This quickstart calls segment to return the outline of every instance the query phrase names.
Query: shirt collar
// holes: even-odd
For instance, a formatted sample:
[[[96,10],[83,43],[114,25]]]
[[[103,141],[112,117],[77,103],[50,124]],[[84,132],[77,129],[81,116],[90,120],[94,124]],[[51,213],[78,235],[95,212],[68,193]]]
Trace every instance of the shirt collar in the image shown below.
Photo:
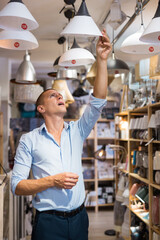
[[[39,127],[39,131],[41,134],[43,130],[47,131],[47,129],[45,123],[44,123]],[[66,122],[64,122],[64,127],[66,131],[69,127],[69,124]]]

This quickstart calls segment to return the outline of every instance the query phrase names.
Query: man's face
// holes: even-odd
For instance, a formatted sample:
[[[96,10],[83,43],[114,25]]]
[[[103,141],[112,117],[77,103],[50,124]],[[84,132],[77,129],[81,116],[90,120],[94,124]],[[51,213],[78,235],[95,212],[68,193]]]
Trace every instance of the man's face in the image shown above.
[[[55,113],[56,114],[60,114],[64,115],[66,113],[66,109],[64,100],[62,95],[55,90],[54,89],[50,89],[52,90],[49,90],[44,93],[43,100],[43,104],[42,106],[44,110],[44,114],[45,113],[49,115],[51,115]]]

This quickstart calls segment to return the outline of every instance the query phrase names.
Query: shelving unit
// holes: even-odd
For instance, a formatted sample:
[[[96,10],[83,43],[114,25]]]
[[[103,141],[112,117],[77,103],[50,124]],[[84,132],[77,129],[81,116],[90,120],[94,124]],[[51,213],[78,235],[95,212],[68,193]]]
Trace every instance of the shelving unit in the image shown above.
[[[0,163],[3,167],[3,114],[4,113],[0,112],[0,149],[1,147],[0,152]],[[0,174],[3,174],[3,170],[4,169],[0,168]]]
[[[82,165],[85,165],[85,163],[90,164],[90,167],[94,169],[94,178],[88,179],[84,179],[85,185],[86,190],[90,190],[94,192],[95,196],[93,196],[94,202],[94,206],[88,206],[86,205],[87,208],[94,208],[95,212],[98,212],[100,208],[109,207],[113,207],[114,205],[113,200],[111,203],[107,203],[101,204],[98,202],[98,195],[99,187],[104,186],[108,187],[113,187],[114,190],[115,177],[108,177],[100,178],[99,180],[98,167],[99,161],[92,156],[86,157],[86,156],[82,158]],[[110,143],[114,143],[114,137],[109,137],[99,136],[98,133],[98,124],[114,124],[114,120],[100,119],[99,119],[95,125],[93,130],[91,134],[86,140],[89,143],[87,144],[91,144],[93,148],[92,150],[92,154],[99,149],[98,146],[101,145],[107,145]],[[114,166],[114,158],[109,158],[104,162],[110,161]]]
[[[153,232],[158,233],[156,234],[160,235],[160,225],[157,226],[153,225],[152,216],[152,200],[154,193],[156,189],[158,193],[160,196],[160,185],[156,183],[155,184],[154,177],[153,162],[153,158],[155,151],[155,149],[160,151],[160,146],[159,148],[160,141],[156,140],[150,141],[153,137],[152,130],[151,128],[147,128],[148,132],[148,138],[146,139],[135,139],[132,137],[132,133],[129,129],[129,126],[128,129],[128,139],[125,139],[121,137],[121,132],[119,129],[119,122],[117,125],[115,120],[115,122],[116,137],[115,144],[119,144],[125,147],[128,153],[128,157],[129,169],[128,173],[129,177],[129,187],[131,190],[131,187],[135,180],[139,180],[142,183],[148,187],[149,197],[149,220],[145,219],[141,214],[134,210],[131,206],[131,202],[130,200],[129,207],[129,224],[131,227],[131,214],[133,214],[137,216],[140,220],[146,224],[147,228],[149,231],[149,240],[153,240]],[[140,176],[136,173],[134,172],[134,168],[132,162],[132,151],[138,150],[139,145],[140,146],[144,146],[142,147],[146,148],[146,152],[148,152],[148,174],[145,178]],[[158,110],[160,110],[160,103],[154,103],[156,104],[151,104],[141,108],[137,108],[137,109],[119,113],[115,115],[115,119],[117,116],[128,122],[128,126],[130,125],[130,122],[132,118],[138,118],[142,117],[145,115],[149,116],[148,117],[148,123],[150,119],[152,114],[153,114]],[[118,169],[124,173],[128,171],[122,169]],[[116,175],[116,185],[118,182],[118,175]],[[116,155],[116,159],[115,160],[117,164],[119,160]],[[130,240],[131,236],[130,236],[128,240]],[[130,234],[131,235],[131,231]]]

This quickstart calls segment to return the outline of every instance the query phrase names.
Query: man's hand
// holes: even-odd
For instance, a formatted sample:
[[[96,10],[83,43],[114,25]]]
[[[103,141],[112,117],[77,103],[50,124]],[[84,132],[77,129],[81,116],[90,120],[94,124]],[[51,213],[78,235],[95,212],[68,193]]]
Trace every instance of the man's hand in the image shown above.
[[[60,188],[68,189],[72,189],[76,184],[78,180],[79,176],[76,174],[68,172],[63,173],[57,174],[53,176],[54,186]]]
[[[111,51],[112,48],[111,45],[110,41],[106,33],[106,32],[105,28],[102,32],[102,35],[104,36],[99,37],[99,39],[97,43],[96,48],[97,58],[100,58],[102,60],[107,60],[108,56]]]

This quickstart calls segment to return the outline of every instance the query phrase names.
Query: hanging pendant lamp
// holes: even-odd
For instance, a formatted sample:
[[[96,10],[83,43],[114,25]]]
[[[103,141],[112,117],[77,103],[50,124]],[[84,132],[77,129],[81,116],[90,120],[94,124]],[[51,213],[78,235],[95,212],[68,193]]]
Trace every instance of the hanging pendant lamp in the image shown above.
[[[111,75],[121,74],[123,73],[127,74],[129,72],[129,68],[127,64],[123,61],[119,59],[117,59],[115,58],[114,49],[114,28],[113,30],[113,41],[112,52],[112,56],[108,58],[107,63],[108,74]]]
[[[0,28],[4,29],[13,30],[19,30],[17,31],[24,30],[31,30],[35,29],[39,26],[37,22],[31,14],[25,5],[26,4],[23,4],[22,0],[10,0],[8,4],[0,11]]]
[[[72,95],[69,90],[67,83],[65,80],[54,80],[54,82],[52,86],[52,88],[53,88],[58,91],[58,92],[62,94],[63,97],[66,104],[71,104],[75,101]]]
[[[107,62],[108,74],[110,75],[114,75],[118,74],[127,73],[129,72],[129,68],[127,64],[123,61],[119,59],[116,59],[113,51],[112,53],[112,57],[109,57]]]
[[[86,36],[91,37],[102,36],[102,35],[101,31],[100,31],[90,15],[89,14],[85,1],[86,0],[83,0],[79,9],[75,17],[72,19],[71,20],[65,28],[61,33],[61,35],[65,35],[82,36]]]
[[[148,55],[154,54],[160,52],[160,46],[156,45],[152,43],[145,43],[139,40],[142,35],[142,34],[144,31],[145,30],[143,22],[142,7],[142,1],[140,4],[141,21],[141,25],[140,30],[126,38],[123,42],[121,46],[120,50],[126,53],[135,54],[150,54]]]
[[[30,53],[29,55],[27,50],[25,55],[22,63],[21,63],[18,69],[16,76],[16,82],[21,83],[35,83],[36,81],[36,73],[34,68],[30,60]]]
[[[58,65],[60,66],[67,67],[74,67],[81,66],[89,64],[93,64],[95,60],[94,56],[87,50],[79,47],[74,37],[74,41],[72,46],[70,50],[67,51],[60,57]]]
[[[146,43],[139,40],[141,36],[144,31],[144,27],[142,24],[138,32],[135,33],[126,38],[123,42],[120,49],[123,52],[133,54],[155,54],[159,52],[160,52],[160,46],[152,43]]]
[[[145,30],[140,38],[140,41],[154,43],[160,43],[160,30],[159,26],[160,16],[160,0],[159,0],[157,9],[155,14],[151,21]]]
[[[14,50],[29,50],[37,48],[39,45],[36,38],[34,36],[31,32],[27,31],[16,31],[6,30],[2,30],[0,33],[0,47],[3,48]]]

